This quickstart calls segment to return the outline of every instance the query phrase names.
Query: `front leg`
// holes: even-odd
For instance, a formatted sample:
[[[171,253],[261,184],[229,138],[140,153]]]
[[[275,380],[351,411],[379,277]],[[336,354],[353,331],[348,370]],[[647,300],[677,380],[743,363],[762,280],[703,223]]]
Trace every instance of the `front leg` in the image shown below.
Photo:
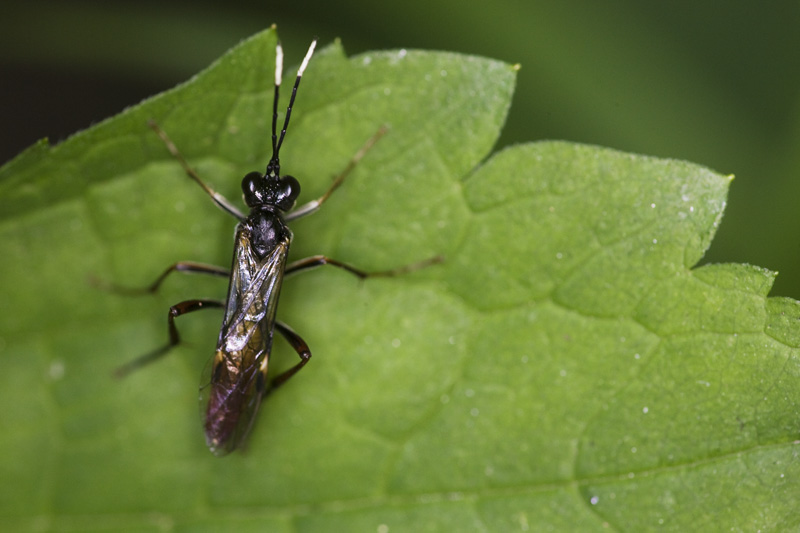
[[[382,126],[375,135],[372,136],[350,160],[345,168],[335,179],[327,191],[320,197],[298,207],[289,213],[286,214],[284,218],[288,222],[316,212],[321,206],[342,183],[345,179],[367,153],[388,130],[387,126]]]

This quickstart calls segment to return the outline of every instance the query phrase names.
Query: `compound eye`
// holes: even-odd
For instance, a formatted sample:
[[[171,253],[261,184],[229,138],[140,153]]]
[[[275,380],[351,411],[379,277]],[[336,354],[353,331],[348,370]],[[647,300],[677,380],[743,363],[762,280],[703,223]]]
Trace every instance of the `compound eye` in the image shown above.
[[[253,207],[261,203],[262,203],[262,195],[259,186],[263,178],[263,176],[258,172],[253,171],[247,174],[242,181],[242,189],[245,201],[245,202],[249,207]]]
[[[300,184],[293,176],[288,175],[281,178],[278,192],[276,200],[277,207],[284,211],[290,210],[294,205],[296,200],[300,193]]]

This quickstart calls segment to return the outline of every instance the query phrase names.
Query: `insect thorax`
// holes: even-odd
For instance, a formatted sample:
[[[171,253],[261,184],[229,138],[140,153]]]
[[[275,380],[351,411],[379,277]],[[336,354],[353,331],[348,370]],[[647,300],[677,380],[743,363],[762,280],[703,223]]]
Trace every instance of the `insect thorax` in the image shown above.
[[[293,234],[279,213],[266,209],[253,209],[246,219],[240,224],[249,229],[251,238],[250,246],[259,259],[263,259],[272,252],[279,243],[287,240],[291,240]]]

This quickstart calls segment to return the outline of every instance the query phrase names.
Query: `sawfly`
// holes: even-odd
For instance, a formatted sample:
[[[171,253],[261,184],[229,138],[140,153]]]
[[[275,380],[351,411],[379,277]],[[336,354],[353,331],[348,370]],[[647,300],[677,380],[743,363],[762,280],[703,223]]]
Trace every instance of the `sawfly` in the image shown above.
[[[174,272],[194,272],[230,278],[226,300],[194,299],[183,301],[170,307],[168,314],[169,341],[166,345],[118,368],[115,374],[122,376],[162,356],[181,342],[175,323],[177,317],[205,308],[224,308],[224,316],[210,368],[210,378],[201,385],[205,438],[211,452],[220,456],[231,452],[242,444],[252,427],[261,402],[267,393],[286,382],[308,363],[312,354],[306,342],[287,325],[276,319],[280,290],[285,276],[325,265],[333,265],[361,278],[398,275],[441,261],[440,257],[385,272],[366,272],[345,263],[320,255],[286,263],[293,234],[286,223],[317,211],[355,166],[386,131],[383,127],[359,150],[322,196],[293,209],[300,192],[300,184],[293,176],[281,174],[279,153],[286,134],[299,85],[316,46],[316,39],[311,44],[297,72],[282,128],[278,131],[278,102],[282,77],[283,49],[277,44],[272,120],[272,155],[264,173],[250,171],[242,181],[243,198],[250,212],[245,215],[222,195],[207,185],[190,166],[163,130],[151,120],[150,125],[189,177],[199,184],[217,206],[237,219],[231,269],[195,262],[178,262],[166,269],[151,286],[139,290],[123,289],[124,292],[155,292],[167,276]],[[267,377],[275,330],[281,334],[298,354],[300,362],[268,381]]]

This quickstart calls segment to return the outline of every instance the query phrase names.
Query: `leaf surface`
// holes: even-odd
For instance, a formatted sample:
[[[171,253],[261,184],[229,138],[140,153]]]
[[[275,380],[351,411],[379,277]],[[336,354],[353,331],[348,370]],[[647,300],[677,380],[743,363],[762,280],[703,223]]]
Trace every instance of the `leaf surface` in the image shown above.
[[[195,314],[177,320],[185,342],[166,358],[116,382],[111,370],[165,342],[167,306],[192,297],[225,297],[225,281],[194,276],[171,278],[156,297],[131,298],[96,289],[90,276],[130,286],[146,285],[175,260],[229,264],[234,221],[216,209],[145,124],[154,118],[208,183],[234,201],[242,175],[267,165],[275,36],[270,30],[247,40],[194,79],[54,146],[39,143],[0,169],[0,267],[6,311],[0,315],[2,469],[8,482],[0,489],[2,529],[198,530],[236,527],[236,531],[607,530],[787,529],[797,526],[797,445],[798,303],[766,296],[775,274],[746,264],[694,266],[708,247],[721,217],[730,180],[699,166],[562,142],[543,142],[511,147],[486,159],[508,113],[516,71],[508,64],[475,57],[403,50],[346,57],[338,42],[317,54],[304,77],[281,158],[282,167],[304,186],[300,202],[317,197],[369,137],[385,124],[390,129],[319,213],[294,223],[293,259],[320,253],[375,271],[443,254],[446,262],[400,278],[359,281],[334,268],[286,280],[278,315],[306,338],[315,356],[303,372],[267,400],[245,451],[218,460],[205,449],[195,404],[199,377],[216,339],[220,316]],[[283,341],[275,343],[274,366],[285,369],[296,357]]]

